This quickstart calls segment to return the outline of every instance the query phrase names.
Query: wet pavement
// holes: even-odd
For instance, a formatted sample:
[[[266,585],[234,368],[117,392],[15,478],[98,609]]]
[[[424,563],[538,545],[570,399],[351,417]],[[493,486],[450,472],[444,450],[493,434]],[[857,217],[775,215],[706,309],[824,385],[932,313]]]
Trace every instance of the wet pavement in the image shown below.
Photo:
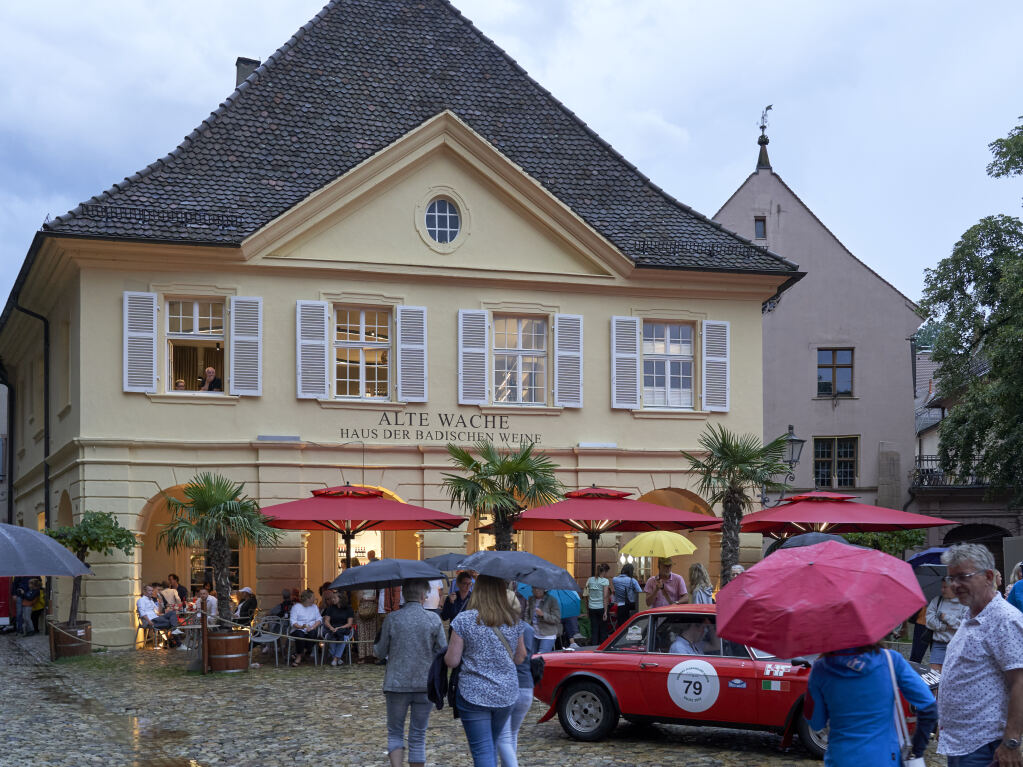
[[[8,737],[0,749],[0,764],[64,767],[103,765],[115,767],[236,767],[387,765],[385,713],[382,688],[382,666],[274,668],[273,661],[241,674],[203,676],[186,670],[191,654],[169,650],[112,652],[49,663],[45,637],[0,636],[0,718]],[[622,723],[608,740],[598,743],[579,743],[566,737],[556,719],[543,724],[535,724],[547,707],[536,700],[519,734],[520,765],[564,765],[568,767],[603,767],[613,765],[720,767],[813,767],[818,764],[796,743],[788,754],[778,753],[780,738],[772,733],[665,725],[644,727]],[[472,767],[462,727],[447,708],[431,715],[427,744],[427,764],[439,767]],[[930,748],[928,766],[945,765]]]

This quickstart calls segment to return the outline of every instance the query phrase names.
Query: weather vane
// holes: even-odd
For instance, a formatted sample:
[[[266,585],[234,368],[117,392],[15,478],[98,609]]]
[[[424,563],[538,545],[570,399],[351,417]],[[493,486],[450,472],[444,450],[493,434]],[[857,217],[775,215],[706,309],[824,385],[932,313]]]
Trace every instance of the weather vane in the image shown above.
[[[767,123],[767,114],[773,107],[773,105],[767,105],[765,109],[762,111],[760,128],[762,135],[766,135]]]

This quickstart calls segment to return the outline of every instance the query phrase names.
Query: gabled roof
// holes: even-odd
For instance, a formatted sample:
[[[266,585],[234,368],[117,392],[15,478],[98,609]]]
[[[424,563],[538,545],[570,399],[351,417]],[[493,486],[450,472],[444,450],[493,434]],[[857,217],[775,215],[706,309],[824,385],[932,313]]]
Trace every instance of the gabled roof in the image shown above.
[[[795,273],[798,266],[731,232],[670,197],[630,164],[444,0],[333,0],[251,75],[170,154],[44,226],[45,231],[69,235],[235,245],[319,189],[439,113],[449,109],[641,267],[779,273]]]

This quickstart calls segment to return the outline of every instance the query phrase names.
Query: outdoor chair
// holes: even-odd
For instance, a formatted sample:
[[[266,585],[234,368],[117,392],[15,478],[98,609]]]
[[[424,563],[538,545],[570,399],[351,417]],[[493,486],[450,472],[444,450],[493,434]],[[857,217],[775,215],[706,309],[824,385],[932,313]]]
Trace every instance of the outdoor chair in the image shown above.
[[[168,642],[169,633],[172,629],[157,628],[153,626],[144,624],[139,615],[135,642],[138,642],[140,632],[142,635],[142,650],[151,641],[154,649],[157,649],[159,636],[162,631],[164,644]]]
[[[252,652],[257,646],[264,647],[272,644],[275,658],[275,666],[279,666],[279,634],[285,633],[280,629],[285,625],[280,617],[272,616],[263,616],[256,620],[251,628],[250,641],[250,665],[252,661]]]
[[[354,628],[343,641],[341,657],[342,665],[345,661],[347,656],[347,665],[352,666],[353,664],[352,655],[354,639]],[[321,654],[321,665],[326,664],[326,656],[333,657],[330,652],[330,648],[335,645],[330,644],[324,644]]]
[[[322,624],[317,632],[317,638],[308,640],[312,642],[312,649],[314,665],[320,665],[322,662],[322,658],[325,653],[325,649],[320,643],[319,638],[322,634]],[[296,639],[290,634],[290,622],[285,624],[285,630],[280,633],[287,633],[287,646],[286,659],[289,666],[290,664]]]

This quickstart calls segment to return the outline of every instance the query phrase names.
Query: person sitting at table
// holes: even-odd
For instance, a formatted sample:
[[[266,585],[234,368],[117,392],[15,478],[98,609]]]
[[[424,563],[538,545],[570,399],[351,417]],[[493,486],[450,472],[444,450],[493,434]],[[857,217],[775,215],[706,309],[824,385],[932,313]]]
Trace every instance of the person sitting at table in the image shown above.
[[[291,589],[286,588],[281,591],[282,601],[273,607],[269,612],[271,616],[287,618],[294,603],[291,597]]]
[[[137,601],[136,605],[140,623],[144,626],[158,630],[171,629],[172,638],[168,641],[171,647],[177,647],[181,643],[173,636],[184,634],[178,627],[177,612],[172,610],[165,612],[161,611],[152,585],[146,585],[142,595]]]
[[[196,600],[196,610],[201,612],[207,616],[207,624],[208,628],[215,628],[218,624],[217,614],[218,612],[218,602],[217,598],[211,595],[208,587],[204,585],[199,591]]]
[[[312,590],[308,589],[301,592],[299,603],[293,606],[290,613],[290,635],[296,640],[297,652],[292,658],[292,665],[297,667],[313,647],[323,621],[318,608],[315,603],[315,595]]]
[[[322,592],[326,605],[322,614],[325,632],[325,638],[337,642],[327,645],[332,657],[331,666],[337,666],[345,651],[346,645],[339,641],[351,637],[354,626],[354,613],[347,604],[343,605],[339,594],[335,591],[328,589]]]
[[[246,626],[251,625],[252,620],[258,606],[258,601],[250,587],[244,586],[237,593],[238,605],[234,613],[236,622]]]

